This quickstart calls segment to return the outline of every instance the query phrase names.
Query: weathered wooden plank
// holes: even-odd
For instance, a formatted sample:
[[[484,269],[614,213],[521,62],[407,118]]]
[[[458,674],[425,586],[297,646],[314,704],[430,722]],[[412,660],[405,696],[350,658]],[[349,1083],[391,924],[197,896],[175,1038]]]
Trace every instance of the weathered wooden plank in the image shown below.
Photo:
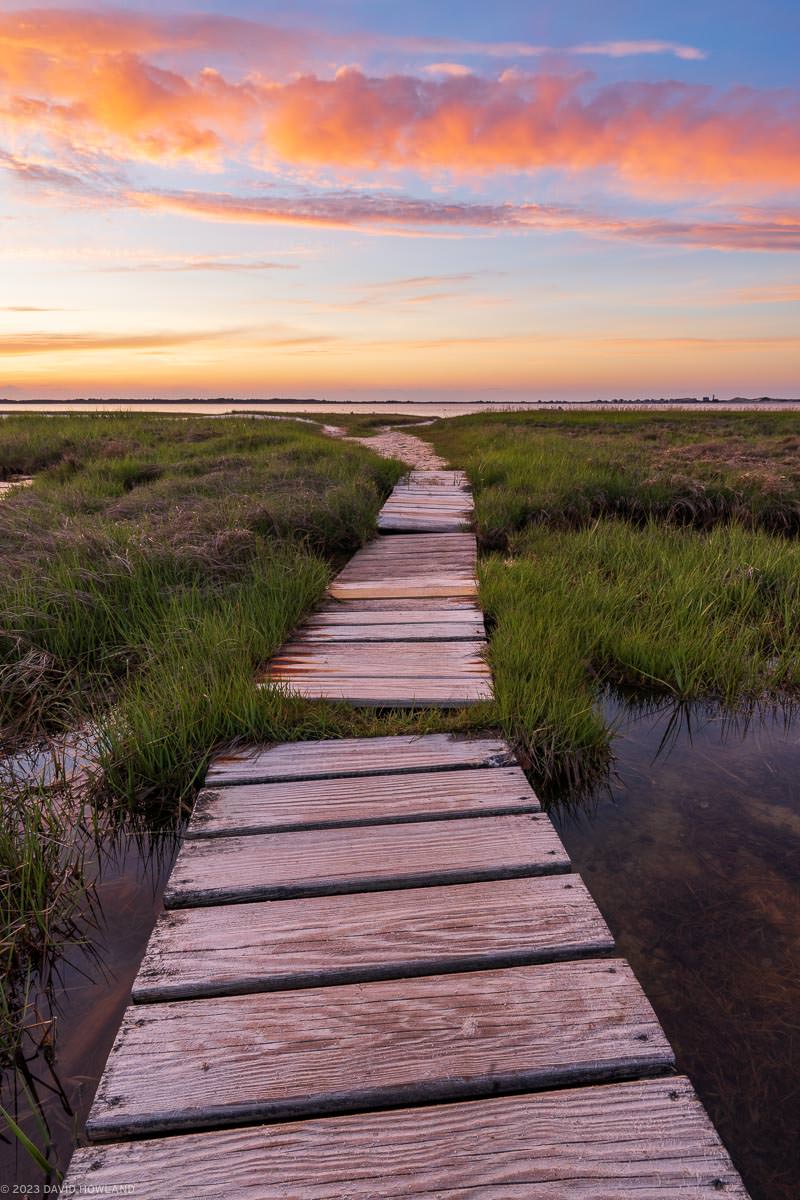
[[[379,515],[377,519],[377,527],[380,533],[393,534],[418,533],[422,530],[433,532],[445,533],[464,528],[467,523],[462,520],[450,520],[414,517],[397,517],[389,515]]]
[[[300,627],[293,640],[292,646],[303,646],[308,644],[323,645],[330,643],[421,642],[461,641],[474,642],[485,637],[484,621],[458,622],[450,620],[445,622],[409,623],[394,624],[372,622],[364,625],[333,623],[329,625],[317,624]]]
[[[268,665],[260,684],[284,686],[307,698],[338,700],[360,705],[421,707],[430,705],[454,707],[492,698],[491,673],[481,654],[486,644],[481,641],[432,641],[332,642],[318,643],[295,640],[285,645]]]
[[[388,683],[398,679],[433,679],[461,675],[465,678],[488,677],[488,668],[484,657],[485,641],[476,639],[465,643],[443,641],[426,647],[413,642],[371,645],[345,643],[323,647],[310,647],[294,641],[286,643],[269,664],[269,677],[281,675],[288,669],[298,672],[334,676],[341,674],[380,678]]]
[[[189,840],[183,843],[165,892],[164,903],[169,908],[443,884],[518,877],[569,870],[569,859],[549,819],[543,814],[521,815],[373,826]]]
[[[472,504],[461,499],[454,498],[435,497],[429,494],[409,490],[402,494],[398,494],[389,499],[381,509],[381,513],[398,512],[418,513],[427,516],[444,515],[464,515],[469,516],[472,511]]]
[[[449,608],[399,609],[362,610],[360,602],[338,604],[313,613],[303,624],[303,629],[340,627],[340,628],[388,625],[396,626],[405,625],[410,627],[409,636],[413,634],[413,625],[435,623],[441,626],[454,626],[459,627],[472,624],[483,629],[483,615],[477,607],[454,609]]]
[[[382,679],[373,677],[363,678],[356,675],[342,678],[307,677],[295,679],[288,676],[260,683],[259,686],[281,686],[306,699],[346,703],[352,706],[389,709],[456,708],[492,699],[493,693],[489,680],[478,680],[465,684],[459,676],[439,681],[397,680],[391,688]]]
[[[233,784],[373,775],[508,766],[514,764],[515,758],[507,743],[500,739],[459,737],[447,734],[432,734],[352,739],[338,739],[285,743],[267,747],[246,747],[227,750],[217,755],[211,760],[206,777],[206,786],[228,786]]]
[[[315,615],[339,612],[376,612],[409,610],[417,612],[427,609],[439,611],[443,609],[453,612],[481,613],[474,600],[464,597],[439,597],[393,598],[389,597],[347,601],[342,601],[329,597],[316,611]]]
[[[391,497],[384,505],[380,511],[385,514],[391,512],[412,512],[430,516],[441,515],[469,515],[472,511],[473,507],[471,503],[455,496],[448,498],[418,491],[407,490]]]
[[[344,600],[357,600],[391,598],[411,598],[460,596],[469,597],[477,594],[477,585],[474,579],[439,576],[433,578],[425,576],[408,576],[389,581],[384,580],[343,582],[334,579],[329,588],[329,593],[332,597]]]
[[[457,469],[444,469],[442,470],[414,470],[401,480],[397,486],[403,486],[404,482],[412,485],[419,484],[430,486],[458,486],[464,488],[468,486],[466,474],[462,471]]]
[[[408,534],[401,538],[384,537],[376,539],[356,554],[330,586],[330,595],[340,598],[367,598],[391,595],[401,597],[453,595],[474,595],[476,590],[475,577],[476,546],[474,536],[468,533],[443,533],[439,534]]]
[[[178,910],[165,913],[158,921],[133,988],[133,1002],[149,1002],[315,986],[526,964],[611,951],[614,941],[579,876],[570,874],[462,885]]]
[[[417,1200],[444,1196],[488,1200],[717,1200],[748,1200],[746,1190],[686,1077],[673,1077],[400,1110],[359,1114],[90,1147],[76,1151],[64,1184],[64,1194],[111,1193],[136,1181],[136,1200],[156,1200],[183,1195],[199,1200],[217,1200],[223,1195],[245,1200]]]
[[[663,1072],[674,1064],[672,1051],[628,964],[618,959],[570,962],[271,993],[132,1006],[125,1015],[87,1123],[87,1134],[94,1139],[425,1102],[432,1102]]]
[[[540,805],[521,768],[513,767],[438,772],[282,783],[252,784],[200,791],[185,836],[189,838],[225,836],[368,824],[381,824],[540,811]]]

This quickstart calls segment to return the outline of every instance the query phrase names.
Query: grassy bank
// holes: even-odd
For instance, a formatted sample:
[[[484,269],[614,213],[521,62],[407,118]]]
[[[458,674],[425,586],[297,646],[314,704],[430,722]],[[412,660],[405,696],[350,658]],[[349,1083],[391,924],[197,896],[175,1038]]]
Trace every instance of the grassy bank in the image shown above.
[[[37,739],[88,726],[94,728],[104,772],[94,806],[150,812],[174,821],[181,798],[188,798],[214,744],[239,737],[296,737],[345,719],[253,686],[253,674],[323,593],[334,565],[371,535],[379,504],[403,468],[356,446],[330,440],[312,425],[285,421],[138,416],[27,416],[0,421],[0,477],[33,474],[34,484],[0,500],[0,738],[6,754]],[[0,1051],[8,1059],[17,1041],[32,978],[41,981],[52,948],[75,933],[72,921],[83,897],[82,858],[65,832],[74,825],[64,788],[36,786],[7,772],[0,780],[0,960],[7,982],[0,1019]]]
[[[3,547],[0,720],[5,748],[36,736],[115,714],[107,735],[115,743],[138,706],[148,707],[153,724],[141,741],[154,747],[169,729],[191,756],[197,747],[234,733],[245,706],[237,702],[237,681],[271,653],[327,584],[331,561],[356,549],[372,531],[378,506],[401,468],[357,447],[328,440],[312,426],[283,421],[186,419],[132,416],[35,418],[6,419],[0,428],[0,472],[35,474],[34,486],[6,498],[0,506],[0,543]],[[154,781],[178,787],[179,767],[166,778],[153,763]],[[251,732],[251,718],[243,720],[241,734]]]
[[[599,701],[609,688],[642,695],[655,691],[683,699],[714,698],[732,710],[778,697],[795,697],[800,689],[800,640],[796,619],[800,590],[800,546],[790,537],[800,529],[800,470],[796,415],[555,414],[493,414],[459,418],[420,432],[455,465],[465,466],[475,490],[478,534],[484,551],[480,567],[482,598],[492,630],[491,648],[499,721],[522,753],[543,792],[575,794],[602,779],[612,759],[613,735]]]
[[[598,518],[612,515],[640,525],[651,519],[701,530],[734,520],[744,527],[791,535],[800,532],[800,433],[796,414],[578,413],[553,412],[534,414],[481,414],[438,423],[429,431],[420,431],[443,456],[467,468],[476,493],[476,518],[479,537],[486,548],[503,549],[512,533],[537,524],[568,529],[584,526]]]

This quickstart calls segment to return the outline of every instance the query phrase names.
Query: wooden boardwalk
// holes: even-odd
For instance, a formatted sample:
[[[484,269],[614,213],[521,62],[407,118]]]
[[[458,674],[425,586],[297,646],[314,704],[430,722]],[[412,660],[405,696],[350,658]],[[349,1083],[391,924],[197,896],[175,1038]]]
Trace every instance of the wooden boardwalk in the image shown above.
[[[106,1194],[131,1185],[138,1200],[165,1200],[184,1195],[211,1200],[369,1200],[473,1197],[477,1200],[685,1200],[722,1195],[745,1200],[746,1192],[687,1079],[675,1075],[672,1049],[627,962],[615,955],[612,936],[507,745],[497,739],[433,735],[316,742],[237,750],[212,761],[167,888],[164,912],[152,936],[88,1120],[89,1146],[76,1151],[64,1187],[68,1194]],[[453,646],[470,644],[478,612],[457,590],[424,610],[416,593],[369,599],[326,605],[299,636],[309,656],[330,650],[343,626],[360,634],[346,641],[348,670],[376,644],[368,631],[386,627],[386,646],[429,646],[425,638],[399,638],[402,626],[469,627],[459,637],[431,641],[434,663],[448,646],[452,698],[474,699],[470,674],[459,675]],[[475,568],[459,543],[444,543],[443,559],[391,549],[399,586],[419,588],[423,564],[461,586]],[[367,549],[362,565],[342,572],[340,586],[379,582],[382,550]],[[435,521],[435,505],[407,506],[403,496],[389,519]],[[374,699],[399,695],[397,676],[379,676],[380,660],[374,662]],[[463,516],[444,484],[447,531],[422,538],[464,538],[448,528]],[[414,532],[380,539],[413,545]]]
[[[330,600],[309,619],[271,662],[264,683],[284,686],[307,698],[342,700],[354,705],[384,707],[456,707],[492,698],[491,675],[485,659],[486,641],[482,615],[476,603],[476,543],[473,533],[463,531],[472,516],[472,502],[462,473],[449,471],[415,471],[396,487],[379,515],[380,535],[354,556],[330,586]]]

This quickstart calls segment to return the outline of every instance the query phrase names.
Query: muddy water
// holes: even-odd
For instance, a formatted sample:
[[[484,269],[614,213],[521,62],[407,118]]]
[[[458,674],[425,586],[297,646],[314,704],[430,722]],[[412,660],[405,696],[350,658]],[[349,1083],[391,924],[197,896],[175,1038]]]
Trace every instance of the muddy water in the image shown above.
[[[726,723],[717,711],[694,706],[678,713],[668,708],[644,714],[619,708],[609,711],[619,722],[617,781],[582,808],[554,807],[550,810],[577,869],[582,874],[617,939],[620,952],[630,960],[677,1053],[679,1069],[689,1073],[755,1200],[796,1200],[800,1193],[800,759],[800,720],[788,721],[776,713],[743,726]]]
[[[82,944],[69,946],[58,964],[51,992],[39,994],[39,1018],[56,1017],[50,1033],[41,1047],[41,1027],[25,1046],[26,1067],[13,1078],[7,1072],[0,1085],[0,1099],[39,1149],[45,1150],[49,1161],[63,1169],[70,1157],[129,998],[131,986],[161,905],[160,898],[176,852],[174,836],[121,830],[108,834],[90,854],[87,875],[95,882],[85,904]],[[42,1187],[51,1180],[35,1163],[14,1137],[0,1137],[0,1181]]]

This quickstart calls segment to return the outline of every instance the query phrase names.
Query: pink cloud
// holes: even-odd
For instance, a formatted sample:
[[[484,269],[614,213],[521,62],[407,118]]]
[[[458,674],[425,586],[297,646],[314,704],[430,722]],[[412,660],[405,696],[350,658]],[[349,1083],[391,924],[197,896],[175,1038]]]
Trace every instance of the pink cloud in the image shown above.
[[[474,173],[603,170],[640,186],[677,188],[701,185],[724,189],[735,184],[785,190],[800,183],[800,100],[796,94],[738,88],[722,93],[678,82],[594,84],[589,77],[503,71],[499,79],[472,74],[455,58],[438,57],[434,75],[369,76],[351,67],[328,79],[310,73],[284,83],[275,75],[338,45],[337,39],[217,16],[156,16],[130,12],[32,9],[0,14],[0,125],[13,145],[48,142],[54,154],[100,155],[116,161],[190,162],[220,167],[226,159],[282,163],[290,168]],[[547,49],[526,44],[472,43],[441,39],[394,39],[393,43],[510,58],[530,57]],[[690,59],[701,52],[675,43],[638,41],[583,44],[568,51],[580,55],[671,52]],[[211,60],[232,50],[249,54],[261,71],[230,80]],[[203,69],[189,71],[176,63],[202,55]],[[356,35],[354,45],[382,44],[373,34]]]
[[[624,240],[725,250],[800,251],[800,213],[748,210],[724,220],[716,219],[690,221],[644,218],[618,218],[599,213],[554,205],[453,203],[388,195],[346,192],[290,197],[244,197],[221,193],[148,191],[127,193],[124,200],[135,207],[183,214],[207,220],[257,224],[275,224],[395,232],[410,228],[471,229],[514,231],[572,232]]]
[[[796,94],[764,93],[742,88],[718,95],[707,88],[676,83],[623,83],[595,88],[582,76],[525,75],[506,71],[498,80],[469,76],[422,80],[407,75],[373,79],[356,70],[345,70],[329,81],[308,75],[266,92],[264,147],[284,162],[369,169],[383,167],[483,173],[497,170],[530,171],[551,168],[573,171],[608,169],[637,182],[684,183],[693,180],[714,186],[757,180],[784,188],[800,183],[800,101]]]

